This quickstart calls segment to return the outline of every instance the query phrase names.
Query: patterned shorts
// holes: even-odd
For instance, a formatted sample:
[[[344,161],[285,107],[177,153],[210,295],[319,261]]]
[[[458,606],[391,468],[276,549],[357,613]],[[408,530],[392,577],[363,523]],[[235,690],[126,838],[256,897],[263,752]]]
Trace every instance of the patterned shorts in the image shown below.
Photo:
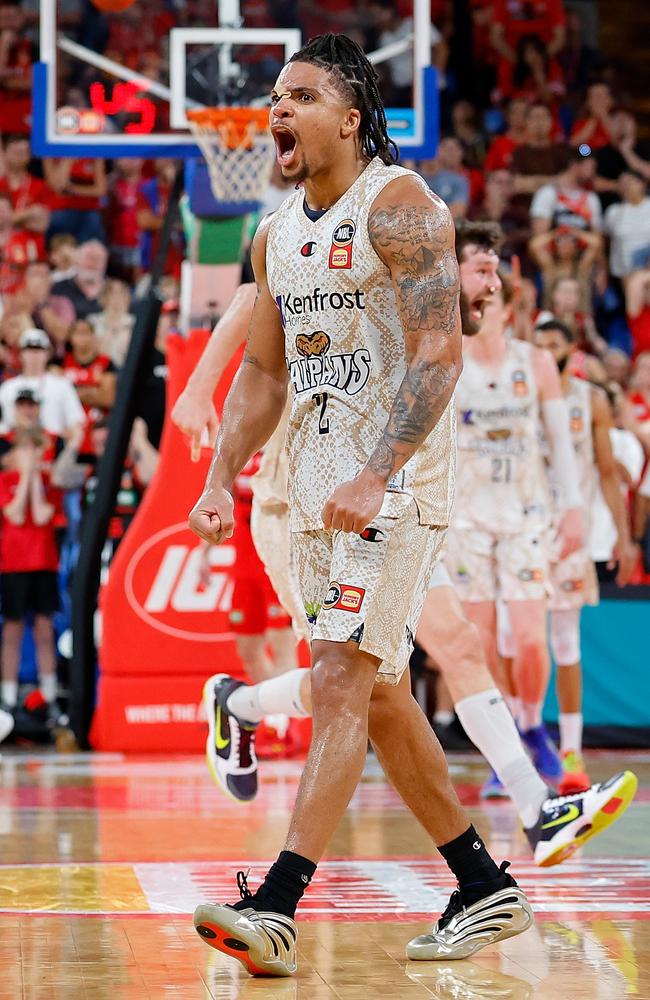
[[[587,605],[596,606],[599,602],[599,586],[594,564],[585,550],[580,550],[559,561],[550,563],[550,577],[552,592],[549,604],[550,610],[575,610]]]
[[[499,535],[476,528],[464,529],[453,526],[449,531],[446,562],[454,586],[461,600],[472,603],[481,602],[532,600],[545,599],[548,594],[548,562],[545,532],[541,529],[529,529],[515,535]]]
[[[321,530],[294,532],[292,538],[293,551],[301,590],[313,640],[325,640],[339,642],[358,641],[360,649],[380,658],[378,682],[397,684],[408,665],[416,629],[433,570],[444,540],[446,529],[420,525],[416,504],[412,499],[406,498],[405,507],[398,517],[377,516],[361,535]]]
[[[296,638],[310,640],[310,628],[305,613],[291,551],[291,538],[288,509],[283,509],[278,506],[271,508],[260,505],[254,498],[251,516],[251,531],[255,547],[283,607],[291,618]]]

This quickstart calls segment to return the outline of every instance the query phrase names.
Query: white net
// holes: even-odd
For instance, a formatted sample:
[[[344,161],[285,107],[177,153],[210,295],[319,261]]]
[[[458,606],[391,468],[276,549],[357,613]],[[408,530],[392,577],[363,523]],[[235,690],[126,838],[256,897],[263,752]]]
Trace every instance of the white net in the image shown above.
[[[232,131],[226,126],[190,120],[190,125],[207,163],[212,191],[217,201],[236,204],[241,203],[259,202],[263,200],[273,167],[274,142],[268,130],[261,131],[252,123],[236,145],[232,145]]]

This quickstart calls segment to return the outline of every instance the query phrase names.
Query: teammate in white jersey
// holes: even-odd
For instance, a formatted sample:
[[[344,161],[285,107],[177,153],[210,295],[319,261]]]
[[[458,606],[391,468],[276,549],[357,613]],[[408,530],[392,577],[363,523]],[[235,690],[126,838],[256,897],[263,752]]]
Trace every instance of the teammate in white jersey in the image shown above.
[[[231,483],[247,459],[265,443],[281,418],[290,381],[292,405],[287,434],[291,528],[302,597],[312,617],[312,684],[314,732],[285,847],[255,894],[239,875],[241,901],[234,905],[203,905],[195,913],[195,926],[207,943],[241,960],[252,973],[285,976],[297,970],[295,910],[362,774],[369,731],[387,775],[434,840],[460,886],[431,932],[409,942],[406,954],[415,959],[464,958],[491,942],[523,932],[534,919],[527,900],[505,868],[496,866],[463,810],[451,784],[442,752],[412,694],[406,669],[421,606],[444,536],[453,496],[454,454],[453,391],[461,368],[457,270],[453,224],[447,209],[418,176],[395,166],[375,71],[357,44],[344,36],[326,35],[310,41],[282,70],[272,93],[271,126],[283,175],[304,187],[257,230],[252,255],[258,291],[244,359],[228,397],[205,490],[190,515],[190,526],[200,537],[215,544],[232,535]],[[222,730],[221,740],[235,739],[235,732]]]
[[[628,522],[609,434],[612,423],[610,405],[603,390],[570,374],[567,363],[573,350],[573,335],[567,326],[555,320],[549,320],[535,330],[535,344],[551,352],[558,366],[562,388],[569,410],[569,427],[582,495],[587,527],[598,483],[611,513],[618,535],[614,552],[618,565],[617,582],[622,586],[629,581],[636,562],[637,553],[631,542]],[[557,692],[559,707],[560,747],[564,774],[558,788],[565,795],[590,787],[582,756],[582,678],[580,644],[580,613],[583,606],[598,604],[598,584],[594,566],[586,546],[563,559],[551,558],[550,638],[552,651],[557,667]],[[551,474],[550,483],[554,527],[567,506],[560,489]]]
[[[635,777],[627,772],[567,802],[550,794],[523,748],[519,734],[487,668],[476,628],[466,619],[443,563],[437,564],[416,633],[419,644],[438,662],[467,733],[495,770],[517,808],[538,864],[548,866],[565,860],[591,835],[621,816],[636,787]],[[232,686],[227,675],[217,674],[205,682],[204,699],[210,730],[205,748],[211,772],[227,795],[244,802],[256,789],[255,725],[266,715],[277,713],[299,718],[311,715],[311,670],[297,669],[260,684]],[[252,526],[256,545],[275,588],[286,607],[293,608],[294,626],[301,635],[307,622],[292,584],[286,491],[283,427],[281,423],[264,451],[264,466],[253,480],[254,494]],[[214,415],[211,398],[224,369],[245,338],[254,303],[253,285],[240,290],[215,329],[196,370],[174,408],[171,419],[196,443]],[[497,225],[464,224],[462,237],[457,239],[456,250],[460,266],[462,327],[466,334],[474,332],[484,304],[499,284],[497,246],[501,235]],[[218,745],[215,737],[217,712],[225,711],[249,723],[235,746]],[[218,691],[226,683],[230,692],[225,705],[220,705]],[[610,805],[615,798],[622,806],[615,810]]]
[[[447,565],[468,617],[479,629],[491,672],[513,699],[511,704],[538,771],[549,781],[559,781],[562,775],[561,761],[542,723],[541,711],[550,675],[550,662],[546,641],[546,598],[548,583],[546,488],[540,442],[540,426],[549,441],[551,464],[566,498],[566,509],[559,526],[563,557],[581,547],[583,534],[580,493],[568,435],[568,417],[553,356],[525,342],[507,339],[505,332],[510,316],[510,288],[506,278],[504,287],[485,308],[479,334],[464,341],[464,369],[456,394],[458,422],[458,486],[453,525],[449,533]],[[512,678],[501,677],[496,645],[496,601],[500,598],[507,604],[515,643]],[[494,776],[484,791],[491,796],[500,786]]]

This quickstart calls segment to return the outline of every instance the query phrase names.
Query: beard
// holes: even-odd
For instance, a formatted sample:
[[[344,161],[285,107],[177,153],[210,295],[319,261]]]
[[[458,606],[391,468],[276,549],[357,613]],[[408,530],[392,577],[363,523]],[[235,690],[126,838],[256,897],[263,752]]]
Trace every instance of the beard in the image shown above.
[[[459,298],[460,308],[462,336],[474,336],[479,332],[480,326],[471,316],[471,303],[468,297],[461,289]]]

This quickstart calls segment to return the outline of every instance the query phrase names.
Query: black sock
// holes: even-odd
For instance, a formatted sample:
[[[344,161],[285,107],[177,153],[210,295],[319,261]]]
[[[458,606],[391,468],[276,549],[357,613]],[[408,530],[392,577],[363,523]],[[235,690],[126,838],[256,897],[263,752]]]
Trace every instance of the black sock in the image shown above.
[[[250,906],[259,911],[266,910],[283,914],[293,918],[298,904],[318,867],[313,862],[291,851],[281,851],[277,860],[271,867],[262,884],[252,896],[246,898],[234,905],[239,910]]]
[[[506,886],[510,877],[498,867],[488,852],[472,824],[463,834],[446,844],[438,847],[441,854],[457,879],[464,905],[468,906]]]

